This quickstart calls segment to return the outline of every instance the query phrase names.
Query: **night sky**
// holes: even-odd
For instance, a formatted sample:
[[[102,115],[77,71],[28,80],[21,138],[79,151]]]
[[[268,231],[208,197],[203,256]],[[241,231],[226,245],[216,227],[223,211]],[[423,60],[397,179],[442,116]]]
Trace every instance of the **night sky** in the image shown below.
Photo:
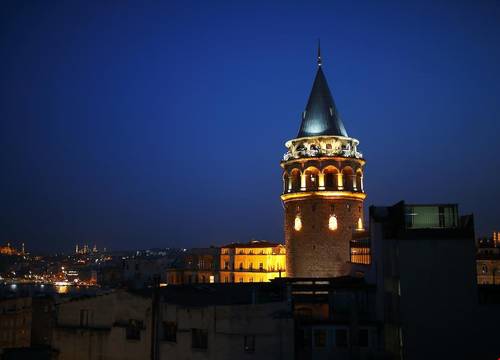
[[[282,190],[280,160],[285,151],[284,142],[296,136],[316,70],[316,38],[321,37],[324,72],[349,135],[360,140],[360,149],[367,160],[365,175],[366,205],[391,205],[400,200],[422,203],[459,203],[460,213],[475,213],[477,236],[500,230],[500,156],[500,5],[497,1],[401,2],[284,2],[94,1],[12,1],[2,1],[0,5],[0,242],[26,243],[28,250],[71,250],[77,242],[115,249],[206,246],[255,238],[283,242],[283,211],[279,196]]]

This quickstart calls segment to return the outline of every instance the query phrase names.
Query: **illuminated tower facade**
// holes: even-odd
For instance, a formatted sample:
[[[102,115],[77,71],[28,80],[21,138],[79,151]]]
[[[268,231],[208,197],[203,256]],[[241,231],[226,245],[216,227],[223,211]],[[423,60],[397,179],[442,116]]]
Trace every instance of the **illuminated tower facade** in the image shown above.
[[[287,277],[334,277],[350,274],[350,242],[354,233],[364,230],[363,217],[363,203],[366,196],[363,184],[363,169],[365,162],[362,155],[358,150],[359,141],[349,136],[339,115],[322,69],[320,50],[318,48],[318,68],[306,108],[302,115],[302,121],[297,137],[285,143],[287,150],[281,163],[283,170],[283,192],[281,196],[285,212],[284,226],[287,258]]]

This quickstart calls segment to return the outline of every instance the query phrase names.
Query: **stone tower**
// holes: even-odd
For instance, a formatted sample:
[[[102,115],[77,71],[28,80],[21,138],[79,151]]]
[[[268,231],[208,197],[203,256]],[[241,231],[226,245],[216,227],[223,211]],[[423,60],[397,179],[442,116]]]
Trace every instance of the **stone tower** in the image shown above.
[[[321,56],[318,47],[318,66],[316,75],[306,108],[302,115],[302,120],[299,132],[296,138],[286,142],[287,151],[281,163],[283,170],[283,192],[281,196],[285,211],[284,227],[287,256],[287,277],[333,277],[345,275],[350,272],[350,242],[354,232],[364,231],[363,214],[363,202],[366,197],[363,186],[363,167],[365,163],[362,155],[357,148],[359,141],[349,137],[337,110],[322,69]]]

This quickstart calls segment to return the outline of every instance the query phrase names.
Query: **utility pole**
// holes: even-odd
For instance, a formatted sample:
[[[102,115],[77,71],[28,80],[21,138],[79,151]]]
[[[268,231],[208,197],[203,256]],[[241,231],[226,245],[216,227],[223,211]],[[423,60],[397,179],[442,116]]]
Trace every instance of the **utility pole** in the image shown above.
[[[155,275],[153,279],[152,303],[151,333],[151,347],[150,360],[158,360],[159,358],[158,333],[159,313],[159,297],[160,279],[160,275]]]

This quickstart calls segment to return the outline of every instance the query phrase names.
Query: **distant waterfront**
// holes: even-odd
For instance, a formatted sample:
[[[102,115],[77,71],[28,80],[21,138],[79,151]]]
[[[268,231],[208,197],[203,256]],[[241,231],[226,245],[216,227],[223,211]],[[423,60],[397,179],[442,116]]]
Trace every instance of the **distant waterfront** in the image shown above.
[[[86,286],[64,285],[60,285],[37,283],[0,283],[0,298],[4,298],[24,296],[60,295],[62,296],[67,295],[75,296],[82,295],[95,295],[101,292],[106,292],[97,286]]]

